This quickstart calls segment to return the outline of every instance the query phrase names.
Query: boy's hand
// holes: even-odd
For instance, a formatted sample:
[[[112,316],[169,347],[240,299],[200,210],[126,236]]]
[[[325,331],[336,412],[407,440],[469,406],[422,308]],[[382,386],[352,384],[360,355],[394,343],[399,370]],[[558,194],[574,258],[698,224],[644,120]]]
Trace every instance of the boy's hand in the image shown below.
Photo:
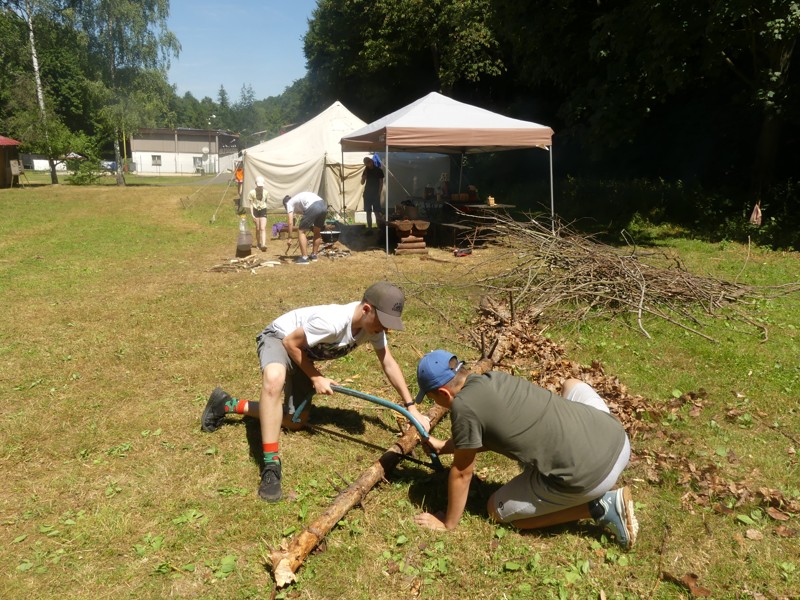
[[[412,410],[408,410],[411,414],[427,433],[430,431],[430,419],[426,416],[419,412],[419,410],[412,407]]]
[[[430,437],[426,440],[421,441],[424,446],[436,453],[440,454],[444,447],[446,442],[438,439],[432,436],[428,436]]]
[[[447,529],[444,522],[444,512],[439,512],[434,515],[426,512],[415,516],[414,520],[417,525],[433,530],[440,531],[446,531]]]
[[[319,394],[332,395],[333,391],[331,388],[332,385],[340,385],[335,381],[324,376],[312,377],[312,383],[315,389],[315,393]]]

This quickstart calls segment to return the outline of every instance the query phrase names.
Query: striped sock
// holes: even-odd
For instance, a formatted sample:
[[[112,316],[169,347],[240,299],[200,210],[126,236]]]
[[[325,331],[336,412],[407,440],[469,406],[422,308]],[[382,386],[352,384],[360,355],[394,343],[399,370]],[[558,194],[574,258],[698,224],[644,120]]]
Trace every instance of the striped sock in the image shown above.
[[[277,442],[272,443],[263,443],[262,445],[264,456],[264,460],[265,464],[272,463],[279,463],[281,462],[279,454],[279,446]]]

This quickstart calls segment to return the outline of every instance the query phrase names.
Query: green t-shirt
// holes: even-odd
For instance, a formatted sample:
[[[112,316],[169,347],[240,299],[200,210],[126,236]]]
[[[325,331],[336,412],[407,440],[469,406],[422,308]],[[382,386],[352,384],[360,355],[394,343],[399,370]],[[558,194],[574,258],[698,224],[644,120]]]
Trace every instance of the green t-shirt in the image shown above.
[[[555,488],[571,493],[581,493],[593,489],[609,474],[625,443],[626,435],[622,426],[615,417],[596,408],[567,400],[526,380],[500,372],[489,372],[483,375],[470,375],[461,391],[455,397],[451,408],[452,438],[456,449],[474,449],[483,448],[494,451],[533,467],[546,477]]]

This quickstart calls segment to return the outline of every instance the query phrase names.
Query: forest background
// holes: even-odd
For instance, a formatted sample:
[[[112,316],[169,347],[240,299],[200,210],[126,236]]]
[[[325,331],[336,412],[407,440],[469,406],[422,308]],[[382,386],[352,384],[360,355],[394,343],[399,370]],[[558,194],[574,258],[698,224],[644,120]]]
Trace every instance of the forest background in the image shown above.
[[[800,157],[800,109],[797,68],[791,69],[800,33],[800,3],[786,0],[717,0],[712,2],[624,0],[616,3],[539,0],[523,3],[506,0],[318,0],[303,41],[308,73],[277,96],[257,100],[250,85],[244,84],[235,100],[222,85],[216,99],[177,95],[166,74],[170,59],[180,52],[180,41],[166,28],[169,0],[2,0],[0,8],[0,132],[24,142],[20,150],[48,155],[53,165],[70,153],[125,160],[123,140],[139,127],[184,127],[220,129],[240,133],[242,148],[252,145],[306,120],[337,99],[368,123],[432,91],[518,118],[553,126],[557,205],[561,217],[585,228],[619,233],[637,219],[655,223],[667,222],[687,227],[694,235],[754,241],[788,249],[800,247],[800,194],[796,166]],[[523,151],[464,158],[471,182],[499,197],[518,199],[530,190],[530,154]],[[758,201],[765,217],[761,228],[748,225],[748,215]],[[273,56],[252,56],[253,61],[280,60]]]

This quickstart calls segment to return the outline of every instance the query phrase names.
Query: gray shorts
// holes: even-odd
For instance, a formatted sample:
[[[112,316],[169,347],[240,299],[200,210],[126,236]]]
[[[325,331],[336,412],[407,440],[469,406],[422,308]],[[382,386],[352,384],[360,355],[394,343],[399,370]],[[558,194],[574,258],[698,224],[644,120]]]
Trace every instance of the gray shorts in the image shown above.
[[[325,223],[325,219],[327,215],[327,206],[324,201],[320,200],[311,205],[305,212],[302,217],[298,226],[299,230],[308,231],[313,227],[322,228]]]
[[[579,494],[571,494],[554,488],[543,474],[531,466],[527,466],[522,473],[511,480],[493,495],[494,510],[501,522],[506,523],[521,519],[553,513],[595,500],[614,487],[619,476],[628,463],[630,456],[630,444],[626,435],[624,445],[612,469],[603,481],[592,490]],[[605,402],[592,387],[584,382],[576,385],[567,397],[568,400],[588,405],[607,413],[611,413]]]
[[[284,365],[286,369],[286,379],[284,385],[284,399],[283,410],[284,414],[294,415],[296,407],[301,407],[304,401],[309,400],[305,407],[310,407],[311,401],[315,391],[312,382],[299,366],[290,359],[282,343],[282,339],[274,329],[268,327],[256,336],[257,350],[262,372],[268,364],[276,363]]]

